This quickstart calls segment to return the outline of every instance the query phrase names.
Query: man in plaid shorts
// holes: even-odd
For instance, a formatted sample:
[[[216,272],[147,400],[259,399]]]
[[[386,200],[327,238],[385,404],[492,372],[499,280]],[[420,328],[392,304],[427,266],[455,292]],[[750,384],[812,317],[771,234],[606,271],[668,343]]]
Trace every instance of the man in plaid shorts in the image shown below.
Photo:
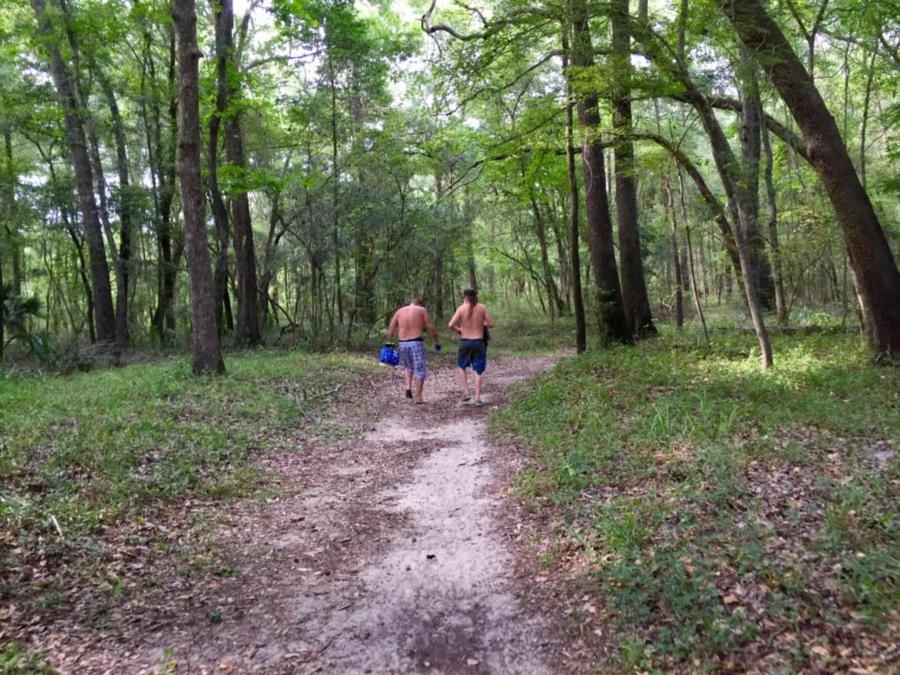
[[[387,329],[387,337],[390,341],[396,331],[398,336],[400,364],[404,369],[405,388],[406,398],[413,398],[412,384],[415,380],[415,404],[424,404],[423,395],[424,380],[427,376],[426,353],[423,338],[425,329],[432,337],[436,351],[440,351],[440,343],[436,328],[430,321],[427,311],[418,298],[413,298],[410,303],[396,311]]]

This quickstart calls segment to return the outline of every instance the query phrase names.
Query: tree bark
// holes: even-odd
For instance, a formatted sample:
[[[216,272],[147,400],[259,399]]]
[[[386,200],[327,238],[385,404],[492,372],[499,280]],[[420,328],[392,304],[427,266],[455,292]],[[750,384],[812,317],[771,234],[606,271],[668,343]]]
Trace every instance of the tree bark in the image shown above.
[[[118,281],[116,297],[116,336],[121,347],[129,341],[129,314],[128,303],[131,272],[130,268],[132,229],[132,199],[127,148],[124,125],[113,88],[109,80],[99,67],[95,67],[94,71],[106,99],[110,114],[116,150],[118,181],[120,235],[117,262],[117,271]]]
[[[700,299],[699,292],[696,281],[695,269],[693,251],[690,235],[690,228],[685,223],[685,234],[688,259],[689,276],[691,280],[692,297],[694,302],[695,310],[700,321],[704,335],[705,341],[708,347],[710,343],[708,331]]]
[[[178,164],[188,257],[191,302],[193,371],[198,374],[207,371],[224,372],[224,366],[215,316],[217,302],[207,246],[204,210],[204,192],[201,181],[200,158],[199,82],[198,61],[202,54],[197,46],[195,0],[174,0],[173,11],[177,38],[179,97],[179,160]]]
[[[566,150],[570,208],[569,254],[570,268],[570,281],[572,292],[572,302],[576,325],[576,352],[581,355],[586,349],[586,323],[581,282],[579,219],[579,192],[575,164],[573,105],[574,98],[568,71],[568,58],[569,46],[567,37],[568,25],[563,30],[563,52],[562,61],[566,82]]]
[[[741,47],[741,60],[744,79],[742,93],[744,97],[741,115],[741,142],[743,161],[740,167],[740,172],[733,184],[736,205],[739,216],[736,234],[748,308],[761,351],[762,368],[766,369],[772,366],[772,347],[763,317],[763,301],[761,295],[762,261],[758,222],[759,199],[758,188],[759,173],[761,122],[762,114],[755,74],[749,71],[754,67],[745,47]]]
[[[178,120],[176,86],[176,51],[174,30],[169,31],[169,59],[167,80],[170,88],[168,105],[169,127],[168,145],[164,148],[162,138],[162,119],[157,91],[153,92],[152,103],[153,111],[152,124],[148,126],[148,155],[151,159],[151,171],[156,186],[154,198],[157,215],[157,242],[159,254],[157,288],[157,306],[154,312],[153,324],[160,341],[174,340],[175,323],[174,304],[177,272],[181,249],[180,243],[173,241],[172,206],[175,194],[176,164],[176,151],[178,143]],[[151,81],[156,89],[156,80],[153,56],[148,46],[148,64],[150,68]]]
[[[777,198],[773,177],[773,154],[767,132],[763,132],[762,137],[766,160],[764,177],[766,186],[769,211],[768,231],[772,262],[772,277],[774,288],[776,311],[779,322],[784,323],[788,320],[787,308],[785,302],[781,252],[778,234],[778,221]]]
[[[900,275],[885,235],[872,204],[855,171],[836,124],[814,83],[778,26],[768,15],[759,0],[718,0],[718,4],[734,26],[742,41],[751,49],[791,112],[804,137],[813,165],[820,177],[841,224],[851,261],[870,320],[868,335],[870,347],[874,354],[900,358]]]
[[[662,183],[665,199],[665,207],[669,228],[670,248],[674,273],[676,326],[680,329],[683,327],[684,319],[683,293],[684,283],[678,244],[677,222],[675,211],[674,197],[669,179],[665,177]]]
[[[236,332],[237,343],[245,345],[255,345],[261,342],[259,319],[259,294],[251,217],[246,182],[246,164],[242,137],[240,107],[241,103],[239,66],[235,58],[233,29],[234,21],[233,0],[214,0],[216,7],[216,31],[217,53],[220,47],[226,60],[227,99],[225,104],[224,141],[226,158],[241,184],[230,197],[231,212],[234,231],[235,270],[237,303]]]
[[[612,29],[613,73],[613,125],[615,137],[614,150],[615,183],[622,293],[624,307],[630,330],[639,337],[656,334],[644,275],[639,226],[634,151],[631,135],[633,130],[630,94],[631,62],[631,42],[629,26],[629,0],[613,0],[610,4],[610,17]]]
[[[207,157],[208,175],[212,214],[218,238],[218,249],[215,262],[214,279],[217,300],[216,307],[216,323],[221,336],[226,310],[226,302],[228,279],[228,261],[229,231],[228,212],[222,196],[218,180],[218,168],[219,134],[222,120],[225,115],[228,98],[228,58],[226,33],[222,8],[222,0],[209,0],[214,15],[216,64],[216,98],[215,109],[210,118],[209,129],[209,141]]]
[[[93,186],[93,179],[85,132],[82,103],[79,99],[73,73],[63,59],[51,22],[46,13],[44,0],[30,0],[38,22],[38,29],[50,58],[51,73],[64,113],[67,143],[74,172],[89,253],[94,310],[98,341],[110,344],[115,341],[115,316],[113,308],[109,271]]]
[[[741,139],[742,162],[740,179],[735,183],[735,189],[740,201],[739,209],[744,215],[741,223],[743,227],[761,304],[766,309],[773,307],[775,294],[771,271],[759,225],[759,180],[761,156],[761,136],[766,135],[756,69],[757,65],[752,56],[745,47],[741,47],[739,71],[741,75]]]
[[[585,208],[587,217],[592,270],[594,275],[596,302],[601,339],[605,344],[614,341],[629,342],[632,337],[623,307],[622,295],[616,263],[605,176],[603,145],[598,137],[600,121],[597,95],[590,93],[577,96],[578,117],[582,135],[582,158],[585,186]],[[572,4],[572,44],[571,63],[573,67],[586,68],[593,66],[593,48],[588,22],[588,10],[585,0],[574,0]]]

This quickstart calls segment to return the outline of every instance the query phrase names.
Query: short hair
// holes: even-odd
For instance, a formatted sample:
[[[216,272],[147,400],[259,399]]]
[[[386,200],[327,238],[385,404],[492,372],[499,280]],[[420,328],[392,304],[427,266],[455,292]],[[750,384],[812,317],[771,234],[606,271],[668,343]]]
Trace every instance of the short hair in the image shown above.
[[[418,297],[414,297],[410,300],[409,304],[413,305],[422,306],[423,306],[422,300]]]

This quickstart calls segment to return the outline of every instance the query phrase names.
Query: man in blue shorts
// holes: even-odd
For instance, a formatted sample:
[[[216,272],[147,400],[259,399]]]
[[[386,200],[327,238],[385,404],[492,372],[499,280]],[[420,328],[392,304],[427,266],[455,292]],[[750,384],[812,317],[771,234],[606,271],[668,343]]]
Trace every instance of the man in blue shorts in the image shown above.
[[[478,302],[476,290],[468,289],[464,291],[464,302],[457,309],[447,326],[457,332],[461,338],[459,346],[457,364],[459,368],[461,391],[461,402],[469,401],[467,369],[470,365],[475,373],[475,405],[482,405],[481,395],[483,374],[486,368],[487,352],[486,329],[495,327],[494,320],[484,305]]]
[[[390,341],[395,331],[398,336],[400,365],[404,368],[405,392],[407,398],[413,398],[412,388],[413,380],[415,381],[415,404],[424,404],[423,395],[424,381],[427,375],[426,352],[423,339],[423,332],[427,329],[433,340],[436,352],[440,350],[440,341],[435,327],[430,321],[427,311],[418,298],[413,298],[407,306],[402,307],[396,311],[387,329],[387,336]]]

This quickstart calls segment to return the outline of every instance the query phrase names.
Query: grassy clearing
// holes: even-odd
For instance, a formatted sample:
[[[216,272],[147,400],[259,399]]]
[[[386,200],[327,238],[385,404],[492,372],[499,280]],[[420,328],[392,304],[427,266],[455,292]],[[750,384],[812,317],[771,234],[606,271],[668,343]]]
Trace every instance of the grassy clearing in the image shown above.
[[[597,664],[602,668],[634,670],[746,667],[752,663],[766,671],[867,666],[883,671],[900,626],[900,508],[897,498],[900,481],[900,379],[894,369],[872,367],[857,340],[844,336],[781,336],[775,339],[776,369],[760,373],[752,336],[717,338],[713,351],[698,348],[695,336],[668,334],[634,348],[620,347],[563,361],[554,371],[525,388],[515,402],[491,419],[496,430],[511,433],[535,452],[533,466],[517,478],[523,497],[562,516],[560,529],[544,544],[540,559],[547,566],[563,565],[575,549],[582,570],[572,587],[598,598],[602,608],[595,620],[605,629],[615,627],[613,656]]]
[[[73,375],[0,380],[0,473],[4,478],[0,501],[0,532],[11,546],[27,548],[32,538],[63,533],[68,537],[89,533],[102,524],[153,505],[192,497],[221,498],[241,494],[254,478],[253,453],[267,449],[267,435],[290,425],[310,424],[329,391],[354,377],[354,370],[369,368],[370,361],[355,357],[262,351],[230,357],[226,376],[194,378],[186,361],[176,360]]]
[[[491,331],[491,339],[489,347],[491,356],[516,356],[520,357],[539,356],[574,346],[574,320],[570,317],[552,320],[543,317],[537,318],[513,312],[508,314],[502,314],[496,317],[497,327]]]

